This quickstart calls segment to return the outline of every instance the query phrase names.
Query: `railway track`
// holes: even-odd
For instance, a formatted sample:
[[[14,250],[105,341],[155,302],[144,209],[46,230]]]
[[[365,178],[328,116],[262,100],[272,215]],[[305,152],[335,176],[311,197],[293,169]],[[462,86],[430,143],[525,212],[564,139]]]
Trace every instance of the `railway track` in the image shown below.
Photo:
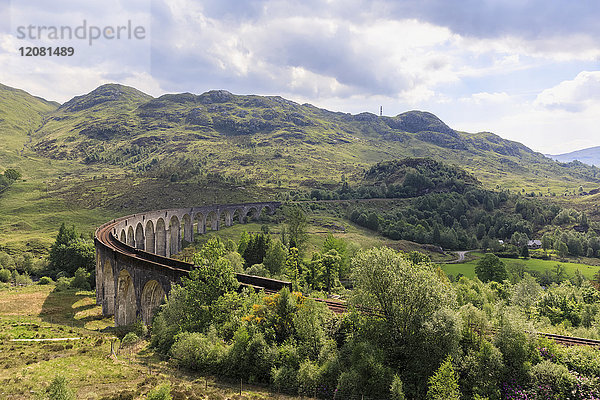
[[[116,219],[99,227],[96,232],[96,238],[111,249],[129,257],[135,258],[139,260],[157,265],[163,268],[182,271],[188,271],[193,268],[193,264],[188,263],[170,258],[155,255],[132,247],[118,240],[112,233],[112,229],[118,222]],[[536,332],[536,335],[551,339],[558,343],[569,346],[578,345],[596,347],[600,348],[600,340],[581,338],[540,332]],[[340,314],[346,312],[347,308],[346,302],[339,300],[312,298],[316,301],[325,304],[333,313]],[[279,290],[258,286],[255,284],[241,283],[247,286],[259,289],[264,289],[266,293],[275,293]],[[490,329],[490,334],[495,334],[498,329]],[[365,310],[365,312],[372,312],[372,310]]]

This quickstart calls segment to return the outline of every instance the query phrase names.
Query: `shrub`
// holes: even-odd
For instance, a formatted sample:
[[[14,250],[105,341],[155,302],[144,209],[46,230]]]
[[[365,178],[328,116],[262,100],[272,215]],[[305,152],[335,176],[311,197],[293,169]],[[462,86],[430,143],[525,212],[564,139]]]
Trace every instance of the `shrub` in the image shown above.
[[[403,389],[403,385],[402,381],[398,375],[394,375],[391,386],[390,387],[390,396],[392,400],[406,400],[406,398]]]
[[[452,365],[452,359],[449,355],[439,368],[429,380],[427,395],[427,400],[460,400],[460,394],[457,376]]]
[[[32,280],[29,276],[27,272],[22,273],[24,274],[20,274],[16,273],[15,276],[15,284],[18,285],[29,285],[33,284]]]
[[[122,346],[129,346],[133,345],[139,341],[139,339],[138,335],[134,332],[128,332],[122,340],[121,343]]]
[[[76,270],[72,281],[71,282],[71,287],[75,289],[90,290],[90,285],[88,281],[89,273],[83,268],[81,267]]]
[[[3,268],[1,269],[0,270],[0,282],[2,282],[6,283],[10,282],[12,277],[11,274],[10,270],[6,269],[7,268]]]
[[[39,285],[46,285],[54,283],[54,282],[51,277],[44,276],[40,278],[38,282]]]
[[[148,393],[147,398],[149,400],[172,400],[171,392],[171,388],[169,383],[165,383],[158,386],[152,390]]]
[[[189,369],[217,373],[220,369],[224,358],[227,352],[227,347],[217,336],[215,331],[212,328],[207,335],[196,333],[184,332],[178,335],[175,342],[171,348],[171,354],[181,366]]]
[[[68,290],[71,286],[71,284],[72,278],[60,277],[57,281],[55,290],[58,292]]]
[[[548,360],[545,360],[540,363],[532,367],[531,371],[533,380],[534,387],[537,387],[545,392],[543,394],[549,395],[551,393],[559,396],[559,398],[564,398],[571,390],[575,383],[575,379],[564,365],[557,365]]]
[[[48,398],[51,400],[75,400],[75,396],[72,390],[68,386],[68,382],[64,376],[58,375],[54,379],[48,388],[47,391]]]
[[[317,364],[309,360],[304,360],[300,366],[297,377],[298,377],[299,389],[300,394],[307,395],[313,395],[316,391],[319,380],[319,368]]]

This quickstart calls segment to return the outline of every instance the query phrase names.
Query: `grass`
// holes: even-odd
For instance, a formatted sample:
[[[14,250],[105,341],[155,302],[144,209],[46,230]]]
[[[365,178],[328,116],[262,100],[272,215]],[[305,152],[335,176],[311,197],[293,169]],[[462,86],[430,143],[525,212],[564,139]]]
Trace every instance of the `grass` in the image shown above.
[[[552,271],[558,263],[565,268],[565,273],[567,277],[573,277],[577,269],[588,279],[592,279],[596,273],[600,270],[600,267],[577,262],[566,262],[559,260],[523,259],[524,258],[515,259],[503,258],[502,260],[508,269],[512,265],[523,265],[527,271],[535,271],[541,273],[547,270]],[[470,253],[479,258],[462,263],[452,264],[444,264],[440,266],[447,274],[455,277],[460,274],[473,279],[476,275],[475,270],[478,260],[482,255],[481,253]]]
[[[0,288],[0,399],[30,399],[42,394],[56,376],[60,374],[68,379],[70,387],[76,391],[76,398],[94,400],[120,398],[144,398],[148,392],[162,382],[171,383],[173,398],[186,399],[245,399],[290,398],[270,393],[263,388],[243,384],[243,396],[238,395],[239,382],[232,384],[210,377],[179,370],[162,359],[146,348],[147,343],[143,341],[131,348],[121,349],[116,358],[110,356],[113,333],[101,330],[114,324],[113,320],[102,317],[100,307],[95,305],[95,293],[72,291],[56,292],[53,285],[34,285],[23,287]],[[12,342],[11,339],[48,338],[62,338],[79,336],[80,340],[53,342]]]

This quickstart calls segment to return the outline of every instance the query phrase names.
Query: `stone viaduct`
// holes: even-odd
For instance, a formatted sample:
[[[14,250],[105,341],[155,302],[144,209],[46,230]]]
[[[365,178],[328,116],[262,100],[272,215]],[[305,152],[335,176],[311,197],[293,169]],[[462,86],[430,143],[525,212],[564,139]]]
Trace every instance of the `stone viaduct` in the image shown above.
[[[245,223],[247,219],[258,219],[262,213],[273,214],[282,203],[276,202],[260,202],[254,203],[206,206],[154,211],[127,216],[108,222],[97,229],[95,235],[96,261],[96,302],[102,306],[103,315],[108,316],[114,315],[116,326],[131,324],[140,318],[146,324],[150,323],[154,312],[171,290],[171,286],[176,283],[192,269],[194,265],[169,257],[180,252],[185,244],[193,242],[194,232],[205,233],[207,229],[218,230],[224,226],[232,226],[234,222]],[[278,290],[285,286],[290,287],[288,282],[241,274],[237,274],[238,281],[244,285],[272,290]]]

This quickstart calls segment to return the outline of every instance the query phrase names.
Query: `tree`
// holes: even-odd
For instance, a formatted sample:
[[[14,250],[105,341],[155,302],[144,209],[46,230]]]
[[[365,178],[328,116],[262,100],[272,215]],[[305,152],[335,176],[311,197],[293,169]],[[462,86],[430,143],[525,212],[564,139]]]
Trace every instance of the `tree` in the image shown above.
[[[323,259],[321,253],[314,253],[310,262],[306,265],[304,273],[304,279],[307,285],[308,285],[314,290],[321,290],[323,286]]]
[[[243,255],[247,247],[250,240],[250,236],[247,231],[243,231],[240,237],[238,247],[238,254]]]
[[[546,251],[548,251],[552,246],[552,236],[550,233],[546,232],[542,237],[542,248]]]
[[[306,216],[302,210],[298,205],[293,207],[286,207],[285,212],[287,231],[289,238],[290,247],[301,248],[307,238],[306,230],[307,226],[307,221]]]
[[[341,258],[340,263],[340,275],[343,276],[346,274],[349,268],[350,260],[350,253],[347,242],[342,238],[337,238],[330,233],[328,233],[323,245],[322,253],[324,254],[331,250],[336,250],[338,254]]]
[[[201,331],[209,325],[213,317],[213,305],[223,294],[235,291],[239,285],[229,260],[225,258],[227,252],[222,242],[216,238],[211,238],[198,253],[193,255],[194,267],[187,277],[181,277],[182,294],[180,294],[184,311],[182,325],[193,331]]]
[[[93,242],[76,237],[74,229],[70,231],[59,232],[56,242],[52,247],[49,256],[49,273],[55,276],[59,272],[63,271],[69,275],[73,275],[77,269],[81,267],[88,271],[93,271],[95,267],[95,250]],[[74,236],[74,239],[69,238]]]
[[[263,263],[270,273],[275,275],[281,273],[286,260],[287,250],[283,244],[279,240],[275,239],[270,241],[264,258]]]
[[[285,268],[286,274],[291,281],[296,285],[300,284],[299,283],[300,273],[300,261],[298,252],[298,248],[293,247],[289,249],[288,255],[286,259]]]
[[[478,262],[475,268],[475,272],[477,276],[481,281],[486,282],[491,281],[502,282],[503,280],[508,278],[508,276],[505,265],[500,258],[493,254],[487,252]]]
[[[450,285],[438,276],[431,266],[427,265],[416,266],[400,254],[389,248],[383,247],[359,252],[353,260],[352,267],[352,278],[354,282],[354,296],[353,301],[358,304],[376,308],[385,321],[392,336],[399,340],[405,340],[421,331],[424,322],[430,318],[436,311],[454,303],[455,295]]]
[[[9,168],[5,170],[4,175],[7,179],[14,182],[15,181],[21,178],[21,174],[18,170],[10,168]]]
[[[529,250],[527,245],[522,245],[520,253],[521,257],[525,258],[529,258]]]
[[[327,292],[330,292],[335,283],[339,276],[341,258],[336,250],[333,249],[322,255],[323,275],[324,284]]]
[[[559,256],[562,258],[566,257],[569,253],[569,249],[567,245],[567,244],[562,241],[560,241],[557,246],[556,250],[557,250]]]
[[[264,257],[265,257],[270,240],[270,235],[262,233],[258,233],[251,235],[243,253],[241,253],[245,261],[245,266],[247,268],[253,265],[263,263]]]
[[[430,379],[428,383],[427,400],[460,400],[460,394],[457,376],[452,365],[452,359],[449,355]]]
[[[49,400],[75,400],[75,395],[70,387],[69,389],[68,383],[65,377],[61,375],[57,375],[54,379],[50,385],[47,390],[47,395]]]

